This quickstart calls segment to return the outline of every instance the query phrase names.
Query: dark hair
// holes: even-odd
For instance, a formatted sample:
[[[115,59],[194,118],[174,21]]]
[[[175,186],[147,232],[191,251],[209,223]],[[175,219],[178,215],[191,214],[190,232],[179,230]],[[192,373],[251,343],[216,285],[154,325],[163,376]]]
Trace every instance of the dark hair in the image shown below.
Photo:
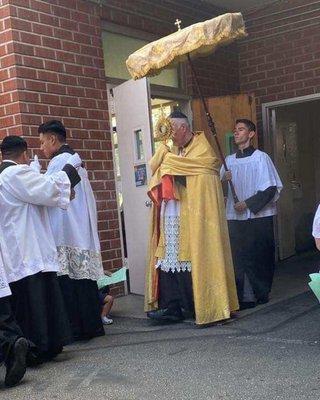
[[[3,140],[0,146],[1,154],[3,159],[7,157],[17,158],[18,157],[28,148],[27,143],[22,137],[18,136],[10,135],[11,136],[6,136]]]
[[[255,125],[251,120],[247,119],[237,119],[236,122],[236,124],[241,123],[245,124],[247,128],[249,131],[253,131],[256,132],[256,127]]]
[[[44,123],[39,126],[38,131],[39,135],[41,133],[46,134],[46,133],[55,135],[61,143],[66,141],[66,130],[64,126],[61,121],[57,120],[51,120]]]

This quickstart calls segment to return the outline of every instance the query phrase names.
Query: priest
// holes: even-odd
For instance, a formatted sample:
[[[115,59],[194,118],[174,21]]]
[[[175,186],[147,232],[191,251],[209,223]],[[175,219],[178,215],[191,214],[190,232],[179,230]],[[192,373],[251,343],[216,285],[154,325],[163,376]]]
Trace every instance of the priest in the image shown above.
[[[152,220],[150,234],[150,248],[147,267],[145,305],[148,317],[157,321],[181,321],[186,317],[195,316],[196,324],[205,325],[230,318],[231,312],[238,309],[238,304],[231,253],[228,235],[227,224],[224,213],[224,203],[219,174],[220,164],[211,145],[203,133],[195,133],[191,130],[187,117],[180,110],[176,110],[168,117],[173,133],[172,138],[175,150],[170,150],[165,144],[160,144],[150,163],[152,176],[149,185],[149,195],[153,201]]]
[[[58,257],[46,207],[59,207],[66,210],[70,202],[71,187],[79,182],[79,177],[73,165],[66,165],[64,170],[50,176],[41,175],[30,167],[26,141],[18,136],[6,136],[2,142],[0,148],[3,162],[0,166],[0,227],[5,234],[5,238],[1,242],[1,249],[5,271],[12,292],[11,303],[14,314],[24,335],[36,345],[38,352],[34,361],[39,362],[51,359],[61,352],[63,345],[70,342],[71,337],[69,324],[65,311],[63,301],[56,274],[59,269]]]
[[[100,315],[101,314],[97,280],[104,275],[103,270],[97,226],[97,213],[95,200],[86,169],[82,166],[81,159],[77,166],[81,182],[75,189],[75,198],[71,203],[69,208],[65,211],[58,207],[48,208],[50,223],[58,252],[60,265],[59,280],[75,339],[82,340],[104,335],[104,331]],[[46,158],[50,159],[45,176],[49,177],[61,171],[69,160],[76,155],[74,150],[66,143],[66,129],[60,121],[52,120],[39,126],[39,131],[41,148]]]
[[[235,268],[238,294],[241,309],[249,308],[268,302],[273,280],[275,261],[275,252],[273,222],[273,218],[277,211],[276,204],[282,188],[282,184],[276,169],[269,156],[264,152],[254,148],[251,143],[256,131],[255,123],[246,119],[237,119],[234,130],[234,139],[239,151],[225,158],[229,171],[221,170],[221,178],[225,181],[232,179],[239,201],[235,204],[229,187],[226,206],[226,213],[229,226],[230,238]]]

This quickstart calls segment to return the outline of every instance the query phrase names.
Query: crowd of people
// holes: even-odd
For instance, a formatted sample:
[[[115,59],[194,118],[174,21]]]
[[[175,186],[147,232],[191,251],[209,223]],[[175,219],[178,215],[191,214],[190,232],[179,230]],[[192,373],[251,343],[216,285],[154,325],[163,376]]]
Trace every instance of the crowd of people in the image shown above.
[[[41,166],[37,158],[30,163],[27,142],[19,136],[6,136],[0,145],[2,161],[0,168],[0,346],[6,368],[5,385],[12,386],[19,382],[24,375],[27,366],[36,365],[52,359],[62,352],[63,346],[75,340],[82,340],[104,335],[103,325],[113,322],[107,315],[112,305],[112,296],[99,293],[96,281],[104,275],[97,229],[97,214],[95,201],[86,170],[79,156],[66,142],[66,129],[60,121],[53,120],[40,125],[38,130],[41,150],[46,158],[50,159],[46,172],[41,174]]]
[[[193,132],[186,115],[176,109],[169,117],[172,134],[173,148],[161,143],[150,161],[151,176],[148,193],[153,202],[148,259],[146,273],[145,309],[149,318],[160,323],[181,321],[186,318],[194,318],[197,325],[206,325],[230,318],[233,312],[268,302],[274,274],[275,252],[273,222],[282,185],[274,164],[266,153],[253,147],[252,140],[256,133],[255,123],[247,119],[235,120],[234,139],[237,151],[227,157],[223,167],[216,156],[211,137],[203,132]],[[114,300],[107,286],[98,290],[97,281],[104,273],[102,265],[97,227],[97,215],[94,197],[82,160],[66,142],[66,130],[60,121],[49,121],[39,126],[40,149],[49,161],[47,171],[43,174],[37,158],[29,163],[27,142],[19,136],[8,136],[1,142],[0,192],[0,346],[6,367],[5,385],[12,386],[21,380],[28,365],[35,365],[52,359],[60,353],[65,345],[75,340],[90,339],[104,334],[103,324],[107,325],[113,322],[109,315]],[[314,223],[313,235],[320,250],[320,212],[318,209]]]

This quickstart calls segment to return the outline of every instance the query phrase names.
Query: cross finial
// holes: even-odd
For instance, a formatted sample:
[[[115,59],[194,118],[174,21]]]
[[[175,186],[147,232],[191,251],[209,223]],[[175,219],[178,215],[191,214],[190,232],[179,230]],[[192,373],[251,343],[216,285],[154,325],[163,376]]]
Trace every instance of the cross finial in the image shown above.
[[[181,30],[180,24],[181,26],[182,21],[178,19],[177,18],[174,24],[177,26],[178,31]]]

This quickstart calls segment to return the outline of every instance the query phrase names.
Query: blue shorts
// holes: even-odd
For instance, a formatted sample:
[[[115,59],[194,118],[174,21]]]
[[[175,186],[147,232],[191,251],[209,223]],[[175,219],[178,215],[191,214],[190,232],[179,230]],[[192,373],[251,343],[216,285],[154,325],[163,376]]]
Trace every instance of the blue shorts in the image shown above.
[[[104,305],[104,300],[106,296],[110,293],[110,290],[108,286],[102,288],[98,291],[99,297],[99,299],[100,305]]]

